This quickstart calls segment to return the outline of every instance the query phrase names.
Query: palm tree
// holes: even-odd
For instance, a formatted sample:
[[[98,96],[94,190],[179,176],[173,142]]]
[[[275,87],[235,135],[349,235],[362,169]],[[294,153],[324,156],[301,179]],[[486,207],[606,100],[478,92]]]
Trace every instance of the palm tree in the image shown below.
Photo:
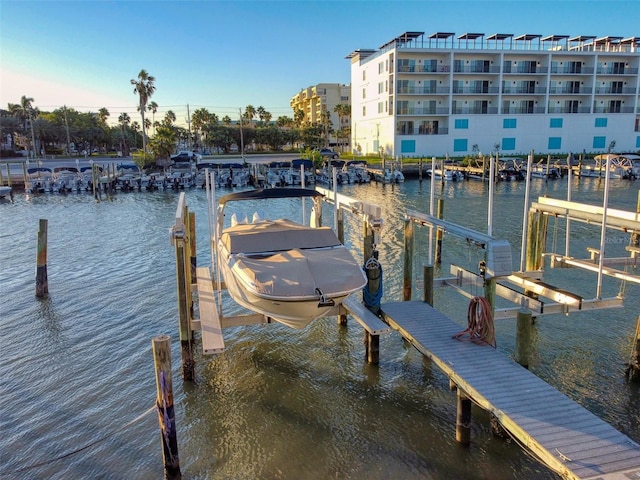
[[[151,101],[146,109],[152,113],[152,122],[154,126],[154,135],[155,133],[155,114],[158,110],[158,105],[155,101]]]
[[[175,121],[176,121],[176,117],[175,113],[171,110],[168,110],[165,115],[163,122],[163,125],[168,127],[172,126]]]
[[[124,156],[128,156],[126,137],[126,129],[131,121],[130,116],[126,113],[121,113],[118,120],[121,125],[121,139],[122,151]]]
[[[32,103],[35,100],[31,97],[27,97],[23,95],[21,98],[20,104],[16,107],[20,113],[20,116],[23,120],[25,124],[25,130],[26,128],[26,121],[28,118],[31,132],[31,136],[33,153],[34,157],[36,156],[36,151],[35,136],[33,126],[33,120],[32,118],[34,111]]]
[[[245,111],[243,117],[248,121],[251,126],[253,118],[256,116],[256,110],[252,105],[248,105],[245,107]]]
[[[144,115],[148,101],[155,91],[155,78],[147,73],[143,68],[138,75],[138,80],[134,79],[131,79],[131,84],[134,85],[134,94],[138,94],[139,98],[139,110],[141,115],[143,130],[143,153],[146,154],[146,144],[145,119]]]
[[[150,147],[153,152],[157,164],[164,167],[168,166],[170,163],[170,157],[175,147],[176,139],[176,135],[174,130],[168,126],[158,126],[156,133],[150,142]]]
[[[110,113],[107,108],[103,107],[101,108],[100,108],[98,112],[98,116],[99,118],[102,123],[106,123],[107,120],[110,115]]]

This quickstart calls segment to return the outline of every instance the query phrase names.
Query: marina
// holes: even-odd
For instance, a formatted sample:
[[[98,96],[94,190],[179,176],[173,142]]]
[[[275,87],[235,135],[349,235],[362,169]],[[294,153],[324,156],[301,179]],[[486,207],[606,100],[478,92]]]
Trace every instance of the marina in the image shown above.
[[[330,316],[297,333],[277,324],[230,328],[221,357],[196,357],[198,386],[176,383],[176,410],[183,473],[205,472],[210,479],[224,476],[320,478],[333,475],[344,477],[367,473],[371,478],[425,478],[558,478],[515,446],[494,437],[486,427],[490,419],[479,410],[473,413],[470,448],[459,450],[453,437],[456,412],[446,377],[424,364],[420,352],[404,347],[395,334],[380,333],[380,363],[377,368],[363,364],[362,328],[339,327]],[[175,275],[165,231],[176,209],[177,193],[169,191],[148,195],[117,195],[97,203],[88,195],[17,196],[13,204],[3,204],[3,225],[14,225],[13,212],[27,219],[46,215],[50,220],[49,303],[54,302],[56,315],[33,312],[35,324],[26,326],[41,355],[56,358],[60,344],[73,345],[70,358],[57,366],[61,374],[33,378],[30,386],[12,380],[28,376],[25,363],[2,363],[8,377],[6,403],[29,389],[31,399],[5,425],[24,425],[24,414],[37,405],[41,390],[59,391],[46,378],[60,382],[62,371],[69,371],[95,389],[94,376],[108,374],[125,392],[103,396],[112,412],[130,420],[119,401],[122,395],[133,398],[137,414],[146,410],[154,396],[152,384],[133,371],[149,369],[149,340],[161,332],[172,336],[176,355]],[[629,355],[629,340],[638,310],[634,286],[627,285],[624,307],[542,318],[536,323],[537,338],[530,371],[637,442],[638,389],[624,381],[621,365]],[[401,211],[428,209],[429,182],[408,181],[402,184],[343,186],[341,192],[381,204],[385,222],[379,257],[385,266],[385,305],[401,299],[402,229]],[[119,433],[90,457],[74,456],[70,462],[38,467],[39,475],[57,479],[72,474],[103,476],[122,444],[131,460],[126,466],[138,478],[156,478],[161,467],[155,422],[152,417]],[[486,229],[482,206],[470,216],[469,205],[477,205],[488,195],[481,182],[455,182],[437,186],[438,197],[446,200],[446,216],[477,230]],[[524,183],[508,182],[497,187],[495,235],[517,245],[520,237],[513,225],[521,222]],[[33,245],[17,245],[6,269],[16,279],[3,285],[10,300],[2,338],[14,338],[9,334],[34,298],[16,298],[15,289],[34,284],[32,275],[22,278],[17,260],[32,264]],[[116,368],[112,372],[97,361],[88,363],[85,375],[72,366],[84,354],[78,337],[100,350],[101,335],[109,335]],[[99,419],[104,412],[87,397],[78,415],[91,419],[92,428],[67,446],[88,443],[107,427]],[[618,180],[611,189],[611,205],[622,210],[636,209],[637,189],[632,182]],[[514,324],[505,319],[496,323],[497,350],[508,357],[515,351]],[[477,253],[446,235],[442,263],[467,259],[476,264]],[[594,178],[574,183],[574,197],[596,204],[602,202],[602,185]],[[436,291],[434,304],[463,329],[464,305]],[[74,232],[77,253],[62,265],[56,260],[61,226]],[[78,398],[73,394],[56,409],[62,437],[78,409],[61,408]],[[131,248],[114,264],[116,248],[98,240],[116,232]],[[575,249],[584,251],[595,242],[585,226],[571,225],[576,237]],[[8,429],[10,438],[32,451],[35,460],[46,460],[30,447],[29,429]],[[536,194],[554,193],[561,198],[567,181],[533,183]],[[205,218],[203,190],[188,190],[188,202],[199,218]],[[156,224],[161,226],[160,242],[138,247],[134,240]],[[588,299],[592,281],[570,272],[576,293]],[[26,465],[21,455],[3,455],[2,473]],[[109,300],[130,295],[143,291],[139,305],[116,305]],[[552,269],[547,282],[565,285],[568,269]],[[109,282],[95,282],[100,293],[91,295],[93,271],[108,274]],[[415,262],[423,262],[427,244],[416,236]],[[608,247],[624,252],[623,236],[610,236]],[[207,245],[198,245],[198,264],[208,263]],[[345,232],[360,228],[359,222],[345,216]],[[322,460],[312,466],[306,461],[309,447]],[[9,342],[8,357],[15,360],[19,343]],[[351,240],[346,243],[362,259],[361,245]],[[619,285],[604,285],[606,297],[619,290]],[[71,208],[76,212],[73,220],[57,216]],[[131,450],[131,437],[149,438]],[[159,301],[152,291],[166,292],[166,302]],[[206,228],[199,224],[198,238],[207,238]],[[87,248],[96,261],[85,265]],[[76,301],[90,295],[95,305]],[[67,301],[63,291],[79,292]],[[79,314],[86,321],[71,328]],[[117,217],[126,218],[127,228],[122,228]],[[9,230],[3,244],[17,235]],[[41,365],[46,373],[55,366]],[[324,217],[330,223],[332,215],[326,211]],[[416,273],[412,283],[421,284]],[[99,327],[92,318],[103,319]]]

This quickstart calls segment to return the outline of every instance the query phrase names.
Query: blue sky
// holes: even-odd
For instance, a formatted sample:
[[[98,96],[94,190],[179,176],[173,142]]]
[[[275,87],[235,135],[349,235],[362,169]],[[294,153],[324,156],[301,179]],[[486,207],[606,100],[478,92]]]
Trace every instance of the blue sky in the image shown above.
[[[156,78],[156,92],[152,99],[161,106],[156,118],[171,109],[184,124],[188,103],[191,110],[203,107],[222,116],[237,118],[239,110],[247,105],[262,106],[276,118],[282,115],[293,116],[288,100],[303,88],[324,82],[349,84],[350,78],[349,61],[344,57],[358,48],[377,48],[405,31],[473,33],[550,34],[640,37],[640,0],[562,1],[455,1],[242,1],[26,1],[0,0],[0,106],[5,109],[8,103],[18,103],[22,95],[34,98],[34,106],[46,112],[65,105],[81,111],[95,111],[104,106],[110,111],[112,120],[125,111],[135,118],[137,100],[130,81],[143,68]]]

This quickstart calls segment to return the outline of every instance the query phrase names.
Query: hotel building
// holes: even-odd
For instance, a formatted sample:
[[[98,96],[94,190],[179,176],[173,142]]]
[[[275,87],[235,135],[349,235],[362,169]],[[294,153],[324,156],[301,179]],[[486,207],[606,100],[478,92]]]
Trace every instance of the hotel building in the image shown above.
[[[323,123],[322,118],[324,112],[329,113],[330,127],[330,131],[327,136],[328,140],[328,146],[332,147],[349,142],[349,138],[342,139],[338,139],[335,132],[343,128],[350,126],[350,116],[345,116],[341,117],[334,111],[337,104],[341,104],[350,105],[350,99],[351,89],[349,85],[343,85],[335,83],[323,83],[300,90],[300,92],[291,98],[290,105],[295,113],[298,109],[305,114],[302,120],[304,124],[310,125]]]
[[[532,149],[537,153],[565,155],[569,152],[603,153],[609,150],[630,152],[640,150],[640,38],[550,35],[552,36],[468,33],[457,36],[453,33],[435,33],[425,37],[424,32],[406,32],[375,50],[359,49],[346,56],[351,62],[351,145],[361,154],[383,153],[389,156],[461,156],[497,151],[506,156],[527,154]]]

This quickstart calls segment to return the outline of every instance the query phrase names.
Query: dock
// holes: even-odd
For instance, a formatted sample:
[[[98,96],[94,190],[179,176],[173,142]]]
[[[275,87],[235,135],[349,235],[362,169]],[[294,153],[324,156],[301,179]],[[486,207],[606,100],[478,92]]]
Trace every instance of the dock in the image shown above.
[[[492,347],[451,338],[465,329],[424,301],[406,301],[382,304],[383,319],[444,372],[461,395],[492,414],[504,430],[527,451],[563,478],[589,480],[626,480],[640,478],[640,445],[552,387],[532,373]]]

